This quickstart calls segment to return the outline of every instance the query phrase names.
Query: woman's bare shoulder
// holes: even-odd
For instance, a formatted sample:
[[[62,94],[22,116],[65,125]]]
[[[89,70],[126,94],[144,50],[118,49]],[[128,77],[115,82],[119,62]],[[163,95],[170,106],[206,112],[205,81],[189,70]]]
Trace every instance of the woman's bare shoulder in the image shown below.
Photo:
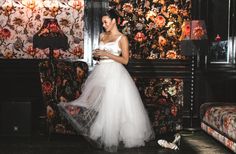
[[[128,37],[124,34],[121,33],[121,40],[126,41],[128,41]]]

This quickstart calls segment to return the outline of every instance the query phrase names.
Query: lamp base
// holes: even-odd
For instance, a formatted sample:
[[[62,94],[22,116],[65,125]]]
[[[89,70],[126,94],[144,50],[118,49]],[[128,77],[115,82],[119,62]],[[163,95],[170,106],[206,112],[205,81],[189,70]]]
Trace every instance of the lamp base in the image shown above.
[[[55,83],[56,79],[56,74],[55,65],[54,50],[53,48],[49,48],[50,52],[49,55],[49,59],[50,67],[52,75],[53,82],[52,82],[54,89],[53,96],[54,94],[54,101],[58,102],[57,101],[57,87]]]
[[[193,128],[189,127],[191,128],[184,128],[185,131],[189,131],[193,132],[201,130],[200,128]]]

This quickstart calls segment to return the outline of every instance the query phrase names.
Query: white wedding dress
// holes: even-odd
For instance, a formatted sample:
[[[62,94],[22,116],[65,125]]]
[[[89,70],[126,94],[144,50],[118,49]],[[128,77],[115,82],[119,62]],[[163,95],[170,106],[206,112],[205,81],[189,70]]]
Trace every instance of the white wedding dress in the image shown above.
[[[68,103],[60,103],[58,106],[61,112],[72,124],[79,134],[83,135],[102,146],[105,150],[114,152],[117,151],[118,146],[123,142],[124,147],[133,147],[144,146],[146,141],[154,138],[154,134],[148,116],[141,99],[139,93],[133,80],[123,65],[111,59],[104,60],[100,60],[92,72],[88,77],[84,85],[81,96],[77,99]],[[104,49],[115,55],[121,55],[121,50],[118,45],[121,35],[116,41],[107,43],[100,42],[99,49]]]

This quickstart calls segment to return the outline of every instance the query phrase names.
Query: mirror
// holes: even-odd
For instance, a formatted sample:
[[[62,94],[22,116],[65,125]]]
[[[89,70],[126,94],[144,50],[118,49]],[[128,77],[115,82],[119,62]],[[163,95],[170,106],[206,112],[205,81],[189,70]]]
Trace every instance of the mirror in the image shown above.
[[[235,11],[235,1],[233,0],[208,0],[208,13],[207,17],[209,41],[209,53],[208,55],[210,63],[234,63],[235,61],[235,15],[234,17]]]

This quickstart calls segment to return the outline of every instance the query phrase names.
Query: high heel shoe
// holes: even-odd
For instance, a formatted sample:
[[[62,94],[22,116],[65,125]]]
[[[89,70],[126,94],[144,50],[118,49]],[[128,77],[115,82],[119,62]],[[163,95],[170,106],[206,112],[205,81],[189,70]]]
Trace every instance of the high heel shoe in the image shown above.
[[[168,142],[165,140],[161,139],[156,142],[162,147],[167,148],[174,150],[179,150],[178,146],[176,144]]]
[[[171,142],[173,143],[179,146],[180,146],[181,135],[178,133],[177,133],[173,136],[175,136],[175,139]]]

